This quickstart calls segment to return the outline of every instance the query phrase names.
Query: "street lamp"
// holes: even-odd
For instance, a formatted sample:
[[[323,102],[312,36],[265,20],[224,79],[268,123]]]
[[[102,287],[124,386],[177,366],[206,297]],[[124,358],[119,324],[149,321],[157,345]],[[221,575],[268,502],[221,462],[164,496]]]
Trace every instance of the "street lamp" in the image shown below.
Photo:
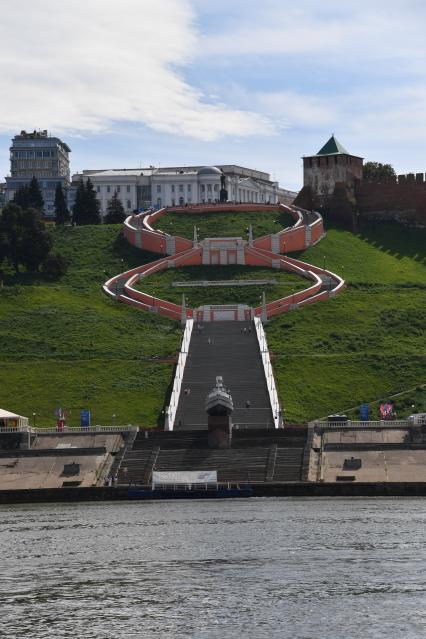
[[[36,422],[36,413],[34,412],[32,413],[33,421],[33,428],[35,428]]]
[[[326,257],[324,254],[323,259],[323,270],[327,269],[326,268]]]

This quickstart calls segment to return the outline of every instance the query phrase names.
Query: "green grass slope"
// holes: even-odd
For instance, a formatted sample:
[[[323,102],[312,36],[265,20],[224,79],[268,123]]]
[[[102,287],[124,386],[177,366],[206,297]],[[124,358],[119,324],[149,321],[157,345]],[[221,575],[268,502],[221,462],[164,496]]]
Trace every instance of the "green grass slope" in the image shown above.
[[[212,213],[196,214],[175,213],[169,212],[159,218],[154,227],[170,234],[192,239],[195,224],[198,229],[199,238],[212,237],[238,237],[247,238],[247,230],[251,223],[254,238],[269,234],[276,233],[285,228],[294,224],[293,218],[285,211],[239,213],[222,211]]]
[[[36,422],[41,425],[54,425],[54,408],[60,406],[68,412],[72,426],[78,424],[80,408],[91,408],[93,423],[122,423],[155,424],[162,409],[165,396],[172,377],[173,364],[157,363],[155,358],[174,356],[179,349],[181,330],[175,322],[135,310],[108,299],[100,289],[107,276],[154,259],[153,255],[136,250],[120,237],[121,226],[98,226],[52,229],[56,248],[69,258],[71,265],[67,274],[59,283],[50,283],[42,278],[3,272],[3,287],[0,291],[0,406],[28,416],[36,413]]]
[[[322,266],[325,259],[326,267],[345,276],[349,286],[340,296],[274,319],[267,327],[269,345],[275,356],[274,366],[279,392],[289,420],[307,420],[334,412],[349,411],[354,418],[357,413],[355,407],[364,402],[374,402],[372,416],[377,417],[377,402],[401,391],[418,387],[398,408],[400,417],[412,413],[411,403],[415,404],[415,410],[426,410],[426,397],[419,386],[426,381],[426,349],[425,345],[426,315],[426,231],[418,229],[405,229],[395,225],[384,225],[380,228],[366,226],[361,234],[356,236],[348,232],[331,229],[320,243],[300,255],[301,259]]]
[[[91,408],[94,423],[135,423],[152,426],[157,423],[173,373],[173,365],[157,361],[175,355],[179,348],[181,329],[175,322],[116,303],[103,295],[101,287],[106,278],[121,271],[154,260],[155,256],[133,248],[121,237],[119,226],[52,229],[56,247],[71,260],[69,273],[59,282],[50,283],[41,276],[15,275],[2,266],[0,296],[0,406],[30,416],[35,412],[37,425],[53,426],[55,408],[59,406],[68,411],[70,424],[78,425],[80,408]],[[304,421],[334,412],[348,411],[353,417],[360,402],[371,402],[374,412],[379,401],[397,393],[396,404],[400,416],[426,409],[425,373],[426,369],[425,335],[426,317],[426,231],[382,224],[378,227],[365,227],[359,236],[331,228],[324,240],[301,255],[302,259],[328,268],[344,275],[350,286],[339,297],[272,319],[266,328],[280,395],[288,420]],[[152,278],[150,286],[171,290],[172,279],[203,279],[209,270],[183,269]],[[230,267],[230,271],[214,268],[208,279],[232,277],[277,277],[274,271]],[[280,286],[287,290],[300,281],[284,275]],[[196,304],[200,289],[188,289],[192,306]],[[210,289],[215,297],[219,290],[227,294],[245,289]],[[248,296],[259,292],[247,286]]]
[[[193,308],[206,304],[247,304],[253,306],[259,306],[264,290],[268,302],[294,293],[311,285],[311,281],[289,273],[258,267],[248,267],[237,265],[230,266],[217,266],[213,269],[208,266],[193,266],[169,270],[153,275],[139,283],[138,288],[150,295],[176,303],[181,303],[183,292],[189,306]],[[207,280],[257,280],[274,280],[277,284],[237,286],[192,287],[188,286],[173,287],[174,282],[200,281]]]

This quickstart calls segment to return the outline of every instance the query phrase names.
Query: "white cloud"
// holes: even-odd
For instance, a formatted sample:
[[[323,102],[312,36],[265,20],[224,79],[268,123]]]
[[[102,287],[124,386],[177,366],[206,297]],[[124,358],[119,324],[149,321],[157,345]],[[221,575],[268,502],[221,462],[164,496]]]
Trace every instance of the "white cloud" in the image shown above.
[[[279,118],[282,126],[313,127],[331,126],[338,119],[338,110],[335,104],[330,100],[325,98],[309,95],[305,95],[291,91],[280,91],[278,92],[263,93],[255,95],[255,103],[257,108],[271,118],[275,120]]]
[[[0,102],[0,132],[14,132],[23,128],[47,128],[55,132],[103,132],[119,121],[139,122],[157,131],[186,136],[208,141],[227,135],[244,136],[273,133],[274,127],[267,117],[251,110],[236,109],[213,101],[187,82],[179,71],[192,60],[197,46],[197,36],[190,0],[122,0],[118,4],[101,0],[76,0],[64,3],[52,0],[0,0],[0,74],[4,94]]]
[[[426,54],[424,43],[424,25],[426,10],[424,3],[417,0],[406,0],[403,4],[398,0],[376,0],[372,3],[354,1],[328,0],[320,3],[316,0],[300,0],[296,3],[283,2],[279,0],[263,0],[255,6],[247,5],[247,0],[242,4],[238,19],[224,22],[225,28],[206,34],[198,51],[200,57],[259,56],[296,56],[310,59],[316,64],[323,64],[330,68],[344,67],[369,63],[365,70],[368,75],[376,64],[398,64],[405,61],[412,71],[417,70],[423,71]]]

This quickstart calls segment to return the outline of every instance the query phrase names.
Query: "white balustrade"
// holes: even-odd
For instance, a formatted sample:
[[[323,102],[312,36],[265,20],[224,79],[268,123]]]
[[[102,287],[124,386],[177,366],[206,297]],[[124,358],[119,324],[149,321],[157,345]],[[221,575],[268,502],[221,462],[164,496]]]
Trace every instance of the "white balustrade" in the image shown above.
[[[282,417],[282,412],[275,383],[266,337],[260,317],[255,317],[254,320],[256,333],[259,345],[267,386],[272,412],[275,429],[283,426]]]
[[[193,326],[193,319],[187,319],[183,336],[182,342],[175,374],[174,382],[169,405],[166,410],[165,430],[171,431],[173,428],[177,410],[182,383],[183,375],[187,359]]]

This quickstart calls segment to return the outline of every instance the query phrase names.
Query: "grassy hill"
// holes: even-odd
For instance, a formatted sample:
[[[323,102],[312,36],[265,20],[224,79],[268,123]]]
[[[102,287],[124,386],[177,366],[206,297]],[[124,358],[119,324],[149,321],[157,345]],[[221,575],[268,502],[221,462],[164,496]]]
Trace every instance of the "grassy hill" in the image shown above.
[[[181,333],[179,326],[171,320],[143,313],[112,301],[101,292],[101,287],[107,276],[156,258],[130,246],[120,237],[121,226],[99,226],[52,229],[56,247],[71,260],[71,265],[67,274],[59,283],[51,283],[38,276],[2,274],[4,284],[0,292],[0,406],[28,416],[36,413],[36,424],[54,426],[54,408],[60,406],[69,412],[71,425],[79,423],[79,410],[86,407],[92,409],[92,423],[125,423],[155,424],[162,409],[166,392],[172,378],[173,364],[158,363],[156,359],[174,356],[179,349]]]
[[[291,294],[311,285],[311,281],[292,274],[259,267],[248,267],[236,265],[230,266],[217,266],[213,269],[208,266],[194,266],[186,267],[175,270],[168,270],[150,277],[138,284],[139,289],[151,295],[177,303],[181,303],[183,292],[189,306],[195,308],[204,304],[248,304],[252,306],[259,306],[264,291],[268,302]],[[173,287],[174,282],[180,282],[211,280],[257,280],[264,280],[275,281],[275,284],[262,285],[236,286],[194,287],[187,286]]]
[[[361,235],[355,236],[348,232],[331,229],[321,242],[300,256],[307,261],[322,266],[325,260],[327,268],[344,275],[349,285],[347,290],[338,297],[277,318],[266,327],[270,348],[275,353],[274,366],[280,393],[289,419],[309,419],[335,412],[348,411],[353,417],[358,413],[353,408],[364,402],[373,402],[404,390],[419,387],[398,400],[396,406],[401,417],[412,412],[411,404],[415,404],[415,410],[426,409],[426,394],[419,386],[426,381],[426,355],[425,338],[426,316],[426,231],[418,229],[405,229],[396,225],[382,225],[381,228],[366,225]],[[373,408],[373,417],[377,416],[377,401]]]
[[[157,220],[155,227],[167,233],[191,239],[193,238],[194,224],[199,229],[198,234],[199,238],[212,237],[238,237],[247,238],[247,230],[251,223],[254,238],[269,234],[278,232],[284,228],[294,225],[294,221],[290,214],[284,211],[278,212],[273,211],[267,212],[254,212],[240,213],[220,211],[212,213],[196,214],[175,213],[169,212]]]
[[[173,364],[157,361],[177,354],[182,330],[175,322],[118,304],[103,295],[100,288],[107,276],[152,260],[155,256],[129,246],[120,236],[120,226],[106,226],[52,229],[56,247],[70,258],[71,267],[61,282],[50,283],[41,276],[16,275],[4,269],[0,277],[4,281],[0,293],[0,406],[30,416],[35,412],[37,425],[54,425],[54,409],[60,406],[68,411],[70,424],[78,424],[80,408],[91,408],[94,423],[135,423],[153,426],[159,417],[173,373]],[[327,267],[344,275],[350,286],[341,296],[274,319],[266,326],[280,393],[289,420],[303,420],[354,408],[364,401],[374,402],[401,391],[408,390],[396,400],[401,416],[426,406],[425,377],[426,363],[425,340],[426,312],[426,231],[383,225],[379,228],[367,226],[359,236],[331,228],[324,240],[300,256],[308,261]],[[242,277],[276,277],[275,271],[266,271],[263,275],[245,273]],[[185,277],[185,273],[176,271],[172,277]]]

